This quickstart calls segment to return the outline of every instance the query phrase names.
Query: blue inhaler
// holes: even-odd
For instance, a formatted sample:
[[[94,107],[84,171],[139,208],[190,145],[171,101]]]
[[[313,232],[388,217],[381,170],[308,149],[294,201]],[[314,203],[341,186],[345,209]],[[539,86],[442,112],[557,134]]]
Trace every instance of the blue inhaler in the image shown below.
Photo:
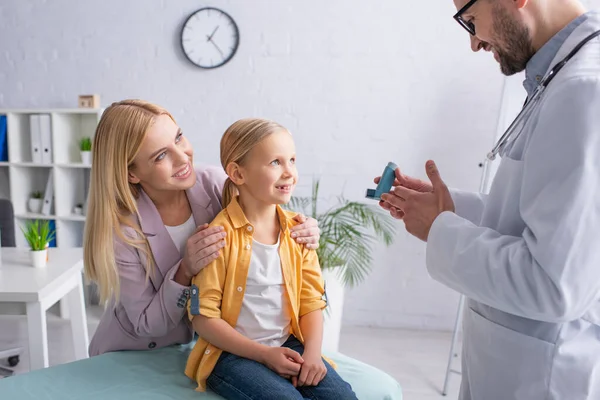
[[[376,200],[380,200],[381,195],[390,191],[392,186],[395,179],[395,170],[397,166],[394,162],[389,162],[382,173],[380,181],[376,189],[367,189],[366,194],[366,198]]]

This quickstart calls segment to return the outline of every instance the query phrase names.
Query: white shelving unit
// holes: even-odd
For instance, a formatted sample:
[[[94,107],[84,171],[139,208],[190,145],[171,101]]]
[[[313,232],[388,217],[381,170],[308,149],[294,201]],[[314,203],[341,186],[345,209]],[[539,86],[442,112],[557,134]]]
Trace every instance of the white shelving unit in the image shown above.
[[[91,165],[82,164],[79,148],[79,140],[84,137],[93,137],[103,109],[84,109],[0,109],[0,115],[6,115],[7,122],[8,162],[0,162],[0,198],[9,198],[12,202],[15,214],[15,228],[18,248],[27,246],[19,227],[29,220],[41,219],[54,221],[56,229],[56,247],[82,247],[85,216],[74,214],[73,210],[77,204],[84,204],[87,197]],[[32,163],[30,116],[35,114],[46,114],[50,116],[52,158],[51,163]],[[53,196],[52,206],[49,215],[31,213],[28,207],[28,200],[34,191],[45,193],[47,182],[52,170]]]

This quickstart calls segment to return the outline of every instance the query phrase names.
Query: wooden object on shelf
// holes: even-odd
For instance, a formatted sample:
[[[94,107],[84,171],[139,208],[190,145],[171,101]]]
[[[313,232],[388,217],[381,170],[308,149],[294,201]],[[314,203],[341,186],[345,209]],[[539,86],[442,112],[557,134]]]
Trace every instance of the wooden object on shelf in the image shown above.
[[[78,106],[81,108],[93,108],[95,109],[100,108],[100,99],[99,95],[95,94],[93,95],[80,95],[78,99]]]

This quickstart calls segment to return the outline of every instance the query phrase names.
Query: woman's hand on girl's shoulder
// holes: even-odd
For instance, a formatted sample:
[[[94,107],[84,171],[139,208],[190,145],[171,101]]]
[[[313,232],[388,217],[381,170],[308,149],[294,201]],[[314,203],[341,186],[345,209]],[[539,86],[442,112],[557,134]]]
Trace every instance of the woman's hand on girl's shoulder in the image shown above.
[[[310,249],[316,249],[319,247],[320,231],[317,220],[311,217],[308,218],[301,214],[297,214],[293,219],[300,224],[290,227],[291,237],[295,239],[297,243],[304,244]]]
[[[220,250],[224,247],[226,243],[224,239],[227,234],[222,226],[209,227],[207,223],[198,227],[193,235],[187,240],[185,253],[178,271],[175,280],[179,282],[177,275],[186,282],[183,286],[189,286],[191,279],[201,271],[205,267],[217,258],[218,258]]]

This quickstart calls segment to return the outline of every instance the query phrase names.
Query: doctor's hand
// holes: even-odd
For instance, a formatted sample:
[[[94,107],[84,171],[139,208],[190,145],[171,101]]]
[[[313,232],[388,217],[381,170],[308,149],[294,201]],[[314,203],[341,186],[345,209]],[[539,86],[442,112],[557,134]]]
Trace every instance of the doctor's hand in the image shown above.
[[[396,168],[395,173],[396,178],[395,179],[392,186],[395,187],[401,186],[422,193],[432,192],[433,188],[432,183],[428,182],[402,174],[399,168]],[[390,214],[393,218],[400,219],[404,217],[403,211],[393,206],[391,202],[387,202],[383,200],[380,200],[379,205],[384,209],[390,212]],[[377,177],[373,180],[378,185],[381,177]],[[393,190],[389,193],[395,195]]]
[[[449,191],[447,187],[441,178],[438,170],[434,162],[430,160],[426,164],[426,171],[431,183],[431,191],[420,191],[401,185],[397,186],[389,193],[383,194],[381,198],[389,207],[398,209],[397,213],[403,213],[402,218],[409,233],[426,242],[432,225],[435,220],[442,212],[446,211],[455,212],[455,207]]]

